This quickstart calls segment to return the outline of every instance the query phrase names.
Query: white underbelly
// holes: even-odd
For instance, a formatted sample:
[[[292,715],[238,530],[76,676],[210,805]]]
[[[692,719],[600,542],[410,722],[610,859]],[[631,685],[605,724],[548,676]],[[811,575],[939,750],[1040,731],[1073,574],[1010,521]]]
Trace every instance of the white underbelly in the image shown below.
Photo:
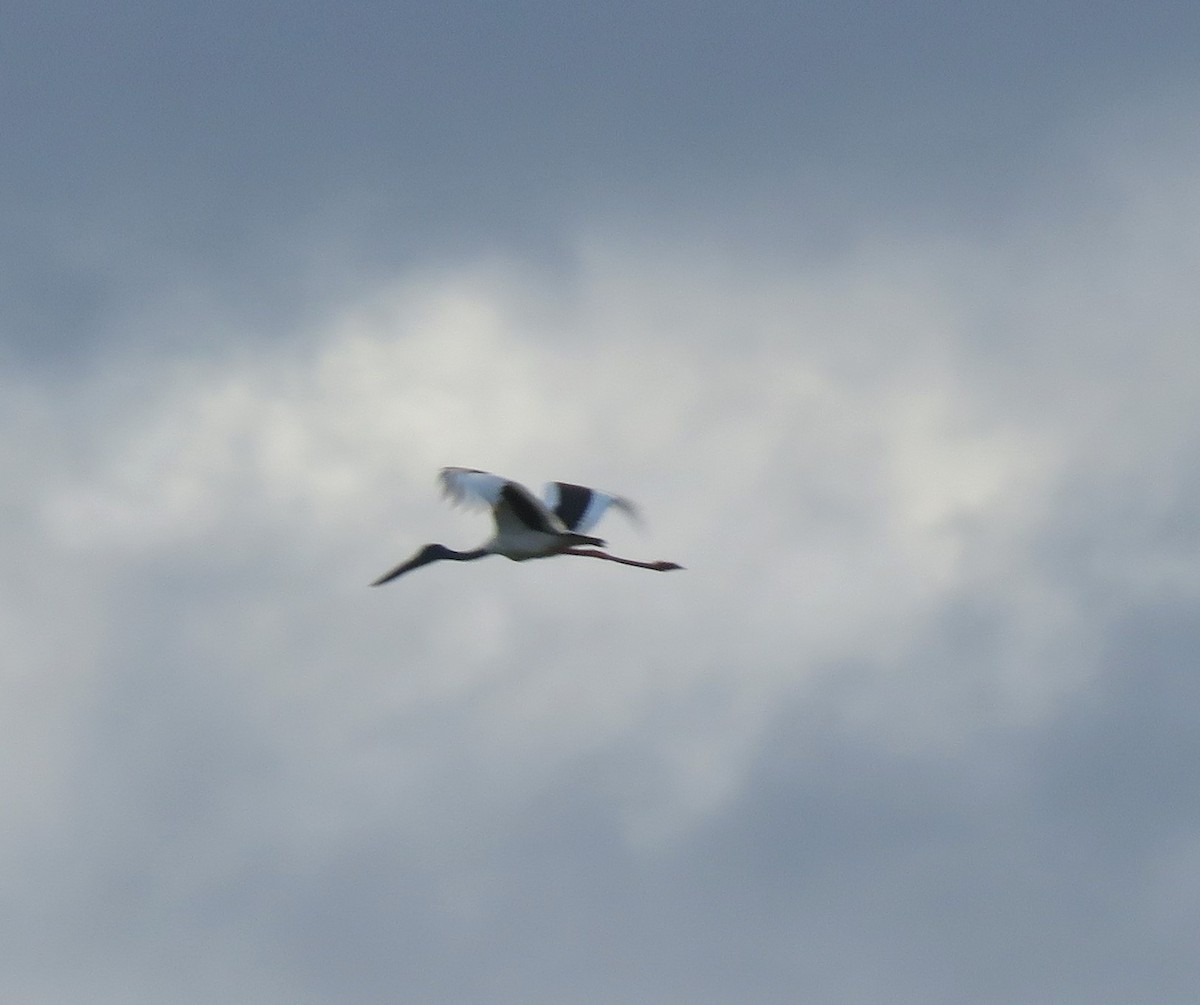
[[[502,555],[515,561],[521,561],[553,555],[564,549],[565,543],[559,536],[547,534],[533,530],[527,530],[515,534],[509,533],[495,539],[490,546],[493,553]]]

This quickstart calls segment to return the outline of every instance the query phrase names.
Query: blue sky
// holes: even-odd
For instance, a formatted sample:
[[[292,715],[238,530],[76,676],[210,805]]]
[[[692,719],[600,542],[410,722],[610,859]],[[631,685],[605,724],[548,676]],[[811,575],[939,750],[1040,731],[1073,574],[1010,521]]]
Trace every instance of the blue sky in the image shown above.
[[[684,225],[740,226],[795,247],[838,245],[891,219],[922,226],[995,226],[1017,203],[1065,134],[1117,110],[1136,120],[1144,105],[1184,103],[1191,92],[1196,14],[1170,5],[1011,4],[987,11],[937,4],[715,6],[668,4],[574,8],[558,4],[422,6],[172,5],[18,5],[5,13],[4,131],[15,139],[3,165],[4,213],[16,243],[5,297],[15,328],[38,346],[67,337],[86,342],[123,282],[132,298],[173,283],[210,282],[266,327],[282,305],[313,301],[316,280],[301,274],[312,244],[339,239],[357,274],[371,265],[382,272],[497,249],[557,262],[571,255],[571,233],[599,221],[657,219],[663,229]]]
[[[8,5],[1,16],[0,485],[3,801],[0,991],[29,1002],[795,1002],[1191,1002],[1200,871],[1198,646],[1200,354],[1197,14],[1178,4],[596,5],[453,5]],[[687,565],[669,577],[591,562],[439,564],[377,591],[364,585],[428,540],[468,549],[488,536],[488,519],[445,507],[433,479],[445,463],[598,485],[639,501],[648,526],[601,525],[617,552]]]

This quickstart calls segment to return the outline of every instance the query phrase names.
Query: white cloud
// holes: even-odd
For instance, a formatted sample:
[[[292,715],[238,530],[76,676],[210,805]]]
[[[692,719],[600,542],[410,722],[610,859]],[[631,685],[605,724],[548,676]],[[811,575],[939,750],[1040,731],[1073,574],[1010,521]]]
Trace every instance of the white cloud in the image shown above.
[[[630,728],[638,707],[664,700],[655,688],[684,693],[717,669],[758,713],[742,719],[735,747],[746,747],[777,696],[801,687],[820,667],[848,657],[897,658],[919,635],[924,618],[976,569],[983,553],[1018,546],[1040,514],[1054,451],[1054,431],[977,411],[963,378],[939,349],[955,336],[940,304],[896,291],[894,276],[857,275],[844,317],[830,301],[813,304],[810,278],[782,273],[724,287],[696,284],[684,264],[588,277],[548,307],[538,303],[538,281],[491,267],[399,285],[328,324],[303,353],[267,348],[202,367],[146,372],[142,397],[92,389],[114,421],[82,462],[41,488],[40,510],[46,542],[80,560],[122,563],[199,557],[220,577],[221,556],[254,554],[273,567],[252,580],[318,607],[335,583],[338,604],[423,611],[401,631],[433,660],[424,701],[444,693],[447,678],[473,689],[517,658],[531,666],[485,703],[499,762],[511,754],[513,736],[543,737],[535,755],[545,763]],[[485,521],[444,510],[431,477],[441,463],[477,464],[523,477],[583,479],[643,497],[651,528],[645,539],[612,526],[616,550],[682,560],[691,571],[670,580],[569,567],[440,569],[376,595],[347,593],[430,534],[456,543],[486,534]],[[290,689],[295,667],[276,667],[254,624],[213,658],[246,660]],[[888,305],[882,353],[905,362],[895,369],[871,364],[861,326],[863,303]],[[334,635],[353,661],[368,668],[390,650],[386,617],[369,641]],[[272,613],[271,643],[288,649],[288,602],[248,594],[245,601]],[[591,308],[613,302],[638,321],[605,338]],[[807,338],[790,345],[788,327],[819,332],[819,344],[858,343],[849,351],[809,353]],[[732,301],[744,332],[729,339],[726,317],[707,308]],[[685,325],[658,313],[664,299],[680,304]],[[187,579],[174,582],[183,603],[192,603]]]

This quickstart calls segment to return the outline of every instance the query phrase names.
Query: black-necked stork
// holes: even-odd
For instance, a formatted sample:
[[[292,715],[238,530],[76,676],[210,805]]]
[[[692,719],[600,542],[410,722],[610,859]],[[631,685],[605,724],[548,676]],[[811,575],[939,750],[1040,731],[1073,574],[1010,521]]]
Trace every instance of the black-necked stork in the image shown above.
[[[439,544],[428,544],[410,559],[383,575],[370,585],[379,586],[421,566],[440,560],[468,561],[498,554],[518,562],[561,554],[597,558],[656,571],[682,569],[680,565],[667,561],[642,562],[579,546],[605,547],[605,541],[582,533],[595,525],[610,506],[621,510],[632,519],[637,520],[637,511],[627,499],[570,483],[555,482],[546,485],[544,501],[538,499],[521,484],[477,469],[446,467],[439,474],[445,494],[454,502],[468,506],[492,508],[497,532],[484,546],[472,551],[456,551]]]

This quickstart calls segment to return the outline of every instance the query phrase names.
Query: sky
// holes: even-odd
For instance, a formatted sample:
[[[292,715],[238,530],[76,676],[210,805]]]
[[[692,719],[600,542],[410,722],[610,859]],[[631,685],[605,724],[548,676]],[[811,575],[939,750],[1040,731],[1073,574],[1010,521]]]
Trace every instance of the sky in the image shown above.
[[[1200,283],[1200,13],[1178,3],[840,4],[544,4],[23,3],[0,12],[0,554],[0,806],[0,992],[24,1003],[655,1003],[1185,1003],[1200,980],[1200,677]],[[441,465],[478,466],[530,484],[569,480],[631,496],[646,515],[643,528],[610,514],[598,529],[617,554],[685,565],[667,576],[595,561],[438,563],[375,591],[365,585],[429,541],[470,549],[490,535],[489,517],[447,507],[434,481]]]

